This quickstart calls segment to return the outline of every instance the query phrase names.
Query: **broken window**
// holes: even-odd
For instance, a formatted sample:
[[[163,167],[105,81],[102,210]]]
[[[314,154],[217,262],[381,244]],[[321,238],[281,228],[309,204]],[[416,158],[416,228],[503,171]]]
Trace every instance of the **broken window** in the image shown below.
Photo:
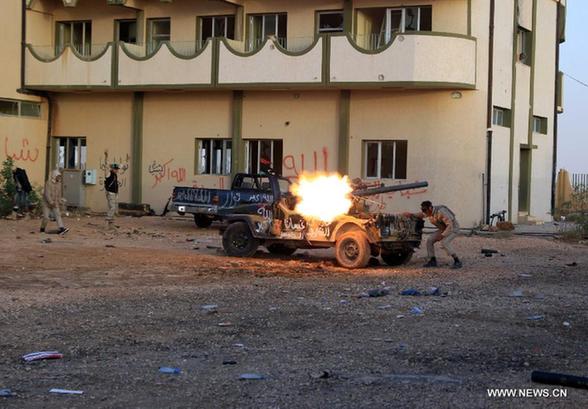
[[[497,126],[510,127],[511,125],[511,111],[508,109],[494,106],[493,109],[493,119],[492,123]]]
[[[56,22],[56,40],[55,44],[56,48],[56,54],[60,54],[67,45],[71,46],[80,54],[86,56],[91,55],[91,26],[92,28],[91,21],[65,21],[65,22]]]
[[[196,139],[197,170],[197,174],[224,175],[231,174],[232,141],[229,139]]]
[[[272,169],[277,175],[282,175],[283,149],[283,145],[282,140],[275,140],[263,139],[261,140],[250,140],[245,142],[246,162],[246,171],[253,174],[258,173],[267,173]]]
[[[169,42],[171,38],[171,22],[169,18],[163,18],[159,19],[148,19],[148,52],[150,53],[154,51],[161,43],[165,42]]]
[[[519,59],[523,64],[527,65],[531,65],[532,61],[532,51],[533,39],[532,32],[524,28],[519,26],[518,31],[518,47]]]
[[[364,176],[367,178],[384,179],[406,179],[407,175],[407,140],[388,140],[386,141],[368,141],[364,142]]]
[[[327,33],[335,33],[344,31],[344,14],[342,10],[338,10],[334,11],[322,11],[318,12],[318,34]]]
[[[70,137],[58,137],[58,148],[56,154],[57,156],[56,161],[58,168],[65,169],[85,169],[87,156],[86,138]]]
[[[230,39],[234,39],[235,29],[235,17],[231,15],[227,16],[211,16],[201,17],[200,26],[200,41],[202,46],[205,43],[207,39],[217,37],[224,37]]]
[[[116,20],[116,36],[115,41],[121,41],[127,43],[133,44],[137,44],[137,20]]]

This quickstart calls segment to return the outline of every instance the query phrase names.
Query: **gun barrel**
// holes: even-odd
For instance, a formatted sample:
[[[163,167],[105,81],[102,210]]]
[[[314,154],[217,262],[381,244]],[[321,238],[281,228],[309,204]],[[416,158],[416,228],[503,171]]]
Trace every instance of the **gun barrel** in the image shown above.
[[[423,188],[428,186],[428,182],[416,182],[414,183],[403,184],[388,186],[383,186],[375,188],[360,189],[352,192],[353,196],[361,196],[361,197],[374,195],[392,192],[408,190],[413,189]]]

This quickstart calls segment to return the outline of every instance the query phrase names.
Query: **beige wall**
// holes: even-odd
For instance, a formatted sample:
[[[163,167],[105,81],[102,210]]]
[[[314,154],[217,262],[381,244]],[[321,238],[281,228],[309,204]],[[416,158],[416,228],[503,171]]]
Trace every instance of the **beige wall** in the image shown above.
[[[231,92],[193,92],[189,93],[146,93],[144,99],[142,190],[142,202],[149,203],[158,213],[162,210],[175,185],[185,186],[230,187],[230,177],[201,175],[195,174],[196,147],[195,140],[199,138],[205,139],[214,138],[226,139],[231,137],[231,112],[232,96]]]
[[[351,116],[350,177],[363,177],[362,144],[364,140],[408,140],[407,179],[401,182],[428,181],[429,186],[424,193],[421,189],[413,194],[393,194],[388,197],[388,211],[401,211],[419,208],[418,204],[424,200],[445,204],[454,210],[462,225],[470,227],[476,225],[482,220],[483,186],[482,175],[485,171],[484,124],[483,120],[484,106],[478,93],[464,90],[462,99],[452,99],[449,91],[413,92],[386,92],[352,91]],[[382,180],[387,184],[400,182],[391,180]],[[464,114],[467,110],[471,113],[470,119]]]
[[[495,17],[494,22],[495,26],[494,39],[494,61],[493,84],[493,105],[509,109],[511,108],[512,89],[513,27],[514,0],[502,0],[495,3]]]
[[[59,94],[56,98],[55,117],[52,135],[56,137],[85,137],[87,145],[87,169],[96,169],[98,178],[96,186],[85,186],[85,206],[98,211],[103,211],[107,208],[105,199],[103,182],[110,163],[117,162],[123,167],[119,173],[119,181],[122,185],[119,194],[120,202],[129,202],[131,195],[132,168],[131,129],[132,95],[126,92],[125,94]]]

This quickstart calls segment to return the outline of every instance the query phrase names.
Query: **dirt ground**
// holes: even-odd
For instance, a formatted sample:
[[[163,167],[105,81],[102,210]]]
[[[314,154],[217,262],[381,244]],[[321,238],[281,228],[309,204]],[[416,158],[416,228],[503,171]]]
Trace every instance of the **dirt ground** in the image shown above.
[[[251,260],[224,257],[216,228],[196,229],[189,218],[119,218],[117,232],[108,232],[101,217],[66,218],[71,231],[65,236],[38,233],[39,220],[0,221],[0,388],[10,388],[17,396],[0,399],[0,408],[383,408],[400,407],[463,408],[525,407],[588,408],[588,390],[567,388],[567,398],[489,398],[487,388],[558,388],[530,382],[532,370],[546,370],[588,376],[588,247],[544,238],[513,237],[505,238],[460,237],[455,244],[463,258],[464,269],[452,271],[444,254],[440,269],[423,270],[424,250],[420,250],[408,265],[397,268],[377,266],[351,272],[335,266],[333,251],[299,251],[290,257],[278,258],[261,251]],[[54,349],[64,353],[64,359],[24,364],[20,358],[24,353]],[[410,287],[423,290],[438,286],[443,296],[400,296],[399,292]],[[49,394],[51,388],[83,390],[81,397]],[[389,287],[390,294],[382,297],[365,297],[367,290]],[[501,254],[488,258],[479,253],[482,248],[496,248]],[[178,367],[182,373],[173,375],[159,373],[159,367]],[[263,374],[264,380],[239,380],[245,373]],[[410,313],[413,307],[420,307],[422,315]]]

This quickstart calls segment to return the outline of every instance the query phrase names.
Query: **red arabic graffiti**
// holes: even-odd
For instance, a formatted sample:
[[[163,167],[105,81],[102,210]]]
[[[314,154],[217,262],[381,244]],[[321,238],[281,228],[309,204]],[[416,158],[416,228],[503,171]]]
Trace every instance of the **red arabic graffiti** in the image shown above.
[[[298,159],[293,155],[286,155],[283,159],[284,176],[297,176],[307,170],[316,172],[321,171],[328,172],[328,151],[326,147],[323,147],[321,152],[313,151],[311,159],[310,167],[306,169],[306,156],[302,153],[300,154],[299,161],[295,160]]]
[[[148,172],[152,175],[154,179],[154,183],[151,188],[154,188],[165,181],[173,181],[177,183],[182,182],[186,180],[186,169],[181,167],[177,168],[173,168],[169,165],[175,160],[173,158],[164,163],[159,163],[154,161],[150,164],[148,168]]]
[[[29,141],[26,137],[21,139],[21,147],[20,152],[12,152],[9,148],[9,138],[5,136],[4,146],[5,156],[11,158],[16,161],[27,161],[34,162],[38,159],[39,155],[39,149],[35,148],[32,151],[29,147]]]

